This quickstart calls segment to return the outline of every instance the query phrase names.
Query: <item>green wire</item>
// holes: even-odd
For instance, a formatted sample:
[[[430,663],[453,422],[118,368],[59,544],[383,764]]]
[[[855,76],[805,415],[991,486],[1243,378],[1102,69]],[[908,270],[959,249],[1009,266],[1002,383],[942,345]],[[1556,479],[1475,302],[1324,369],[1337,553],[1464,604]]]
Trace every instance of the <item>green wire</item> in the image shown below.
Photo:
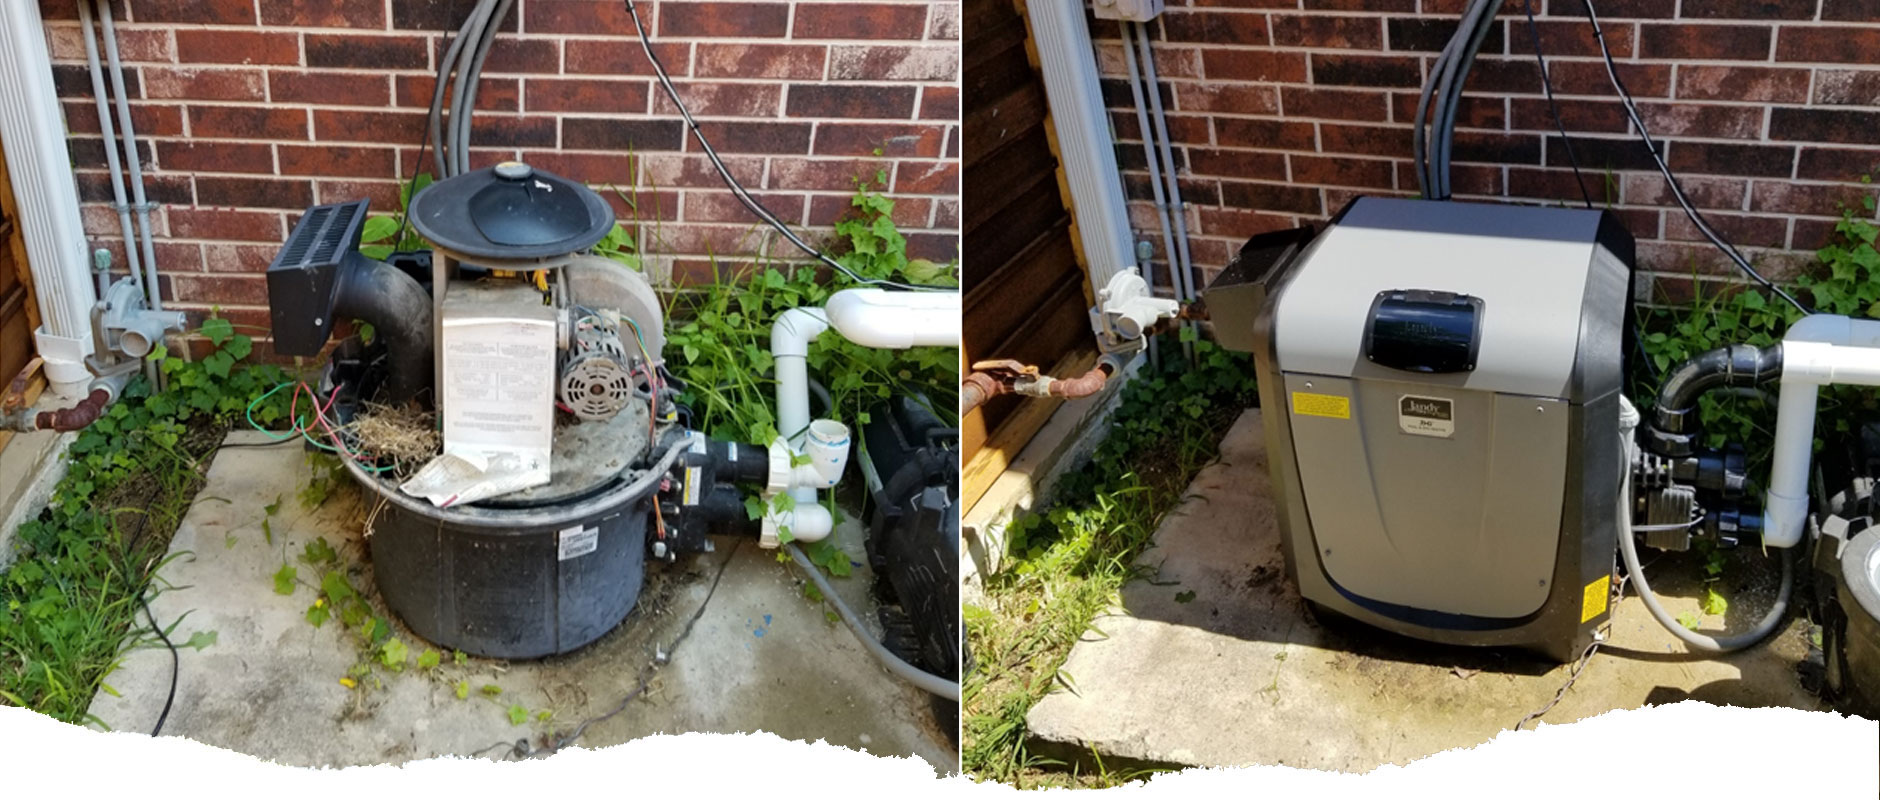
[[[338,448],[312,438],[306,431],[306,427],[296,422],[296,433],[278,436],[261,426],[253,417],[253,412],[259,405],[284,388],[298,385],[299,381],[289,381],[281,383],[259,396],[249,404],[245,412],[245,418],[252,428],[271,440],[277,442],[291,438],[297,434],[311,445],[326,452],[338,454],[342,452]],[[392,466],[377,466],[360,463],[361,469],[373,474],[378,474],[392,470]],[[317,397],[315,401],[315,413],[318,413]]]

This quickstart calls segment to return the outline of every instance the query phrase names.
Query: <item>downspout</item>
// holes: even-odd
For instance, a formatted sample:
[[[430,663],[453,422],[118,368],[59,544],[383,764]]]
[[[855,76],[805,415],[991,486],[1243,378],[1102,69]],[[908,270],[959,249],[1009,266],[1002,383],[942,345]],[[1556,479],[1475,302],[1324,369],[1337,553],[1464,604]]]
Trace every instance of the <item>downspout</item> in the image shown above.
[[[6,142],[5,157],[17,194],[34,198],[32,203],[19,203],[19,222],[43,322],[34,337],[53,391],[77,397],[92,381],[84,359],[91,352],[90,309],[95,302],[90,263],[56,90],[53,84],[43,25],[37,2],[0,2],[0,138]]]
[[[1120,272],[1135,269],[1133,242],[1106,107],[1102,99],[1092,43],[1084,17],[1085,5],[1057,0],[1033,0],[1024,4],[1024,12],[1036,50],[1058,147],[1059,161],[1069,193],[1078,240],[1092,290],[1101,290]]]

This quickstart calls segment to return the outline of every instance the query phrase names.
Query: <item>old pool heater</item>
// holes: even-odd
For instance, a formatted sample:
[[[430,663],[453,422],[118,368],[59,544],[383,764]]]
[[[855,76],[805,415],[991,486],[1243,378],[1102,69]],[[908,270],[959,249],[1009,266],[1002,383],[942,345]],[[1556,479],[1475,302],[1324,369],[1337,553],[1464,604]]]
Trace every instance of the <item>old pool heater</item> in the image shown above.
[[[749,535],[774,548],[786,537],[810,543],[829,535],[833,522],[817,493],[842,481],[853,436],[842,422],[810,418],[807,358],[810,342],[826,331],[874,348],[956,343],[959,294],[853,289],[835,293],[824,307],[787,311],[774,332],[780,439],[768,444],[715,441],[690,428],[675,379],[664,369],[662,303],[642,273],[589,252],[616,224],[613,209],[586,185],[509,161],[439,181],[413,197],[407,219],[433,249],[374,260],[358,251],[369,204],[364,200],[307,209],[267,272],[276,351],[289,355],[320,355],[338,323],[369,323],[372,341],[357,335],[340,340],[313,394],[336,428],[388,407],[434,412],[443,445],[433,459],[399,467],[361,452],[371,444],[339,430],[330,431],[351,476],[367,493],[367,536],[374,578],[388,607],[417,634],[439,645],[487,657],[529,658],[567,652],[588,644],[618,625],[635,605],[647,562],[712,549],[711,534]],[[739,486],[796,497],[750,520]],[[891,474],[898,466],[884,461],[869,469]]]
[[[1209,288],[1204,298],[1220,344],[1255,355],[1273,490],[1288,569],[1307,603],[1319,610],[1415,638],[1456,644],[1516,646],[1568,661],[1583,653],[1606,618],[1619,561],[1656,618],[1697,650],[1731,650],[1762,640],[1783,619],[1795,580],[1792,549],[1811,548],[1817,568],[1848,597],[1847,673],[1880,676],[1874,623],[1880,568],[1871,516],[1821,532],[1811,521],[1808,483],[1817,387],[1833,383],[1880,385],[1880,323],[1816,314],[1796,323],[1778,346],[1729,346],[1672,367],[1644,419],[1622,393],[1627,354],[1632,352],[1633,239],[1610,211],[1366,197],[1351,202],[1320,231],[1303,228],[1255,236]],[[1742,635],[1714,638],[1687,630],[1664,612],[1639,569],[1635,539],[1659,549],[1686,550],[1695,536],[1760,543],[1781,552],[1784,579],[1770,613]],[[1707,391],[1750,391],[1779,382],[1775,455],[1767,491],[1756,497],[1740,445],[1707,448],[1694,409]]]

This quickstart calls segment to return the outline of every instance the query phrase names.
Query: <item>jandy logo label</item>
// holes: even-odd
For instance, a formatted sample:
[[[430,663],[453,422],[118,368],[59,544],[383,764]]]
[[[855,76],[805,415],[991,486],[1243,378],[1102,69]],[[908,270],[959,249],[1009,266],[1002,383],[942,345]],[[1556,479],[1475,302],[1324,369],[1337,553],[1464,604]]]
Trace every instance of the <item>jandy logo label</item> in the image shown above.
[[[1455,432],[1454,401],[1446,398],[1405,395],[1399,400],[1399,418],[1400,430],[1406,434],[1448,438]]]

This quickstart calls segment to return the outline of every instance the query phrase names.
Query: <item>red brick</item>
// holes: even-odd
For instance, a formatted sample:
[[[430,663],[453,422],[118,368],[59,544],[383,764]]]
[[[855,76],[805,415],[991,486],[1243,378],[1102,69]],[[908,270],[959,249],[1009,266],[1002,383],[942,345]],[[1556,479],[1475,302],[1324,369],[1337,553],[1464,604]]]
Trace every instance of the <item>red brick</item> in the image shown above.
[[[1506,107],[1501,97],[1477,94],[1465,94],[1461,98],[1455,119],[1458,127],[1469,128],[1505,129],[1508,125]],[[1420,94],[1414,91],[1392,94],[1393,115],[1391,119],[1401,122],[1413,121]],[[1434,117],[1435,111],[1433,103],[1426,111],[1426,117]]]
[[[821,156],[858,156],[877,155],[903,157],[936,158],[941,156],[941,147],[946,129],[937,126],[916,124],[860,123],[823,122],[819,124],[815,132],[813,154]]]
[[[1769,135],[1772,140],[1805,141],[1873,145],[1880,144],[1880,112],[1874,112],[1813,108],[1795,108],[1779,107],[1773,109],[1769,124]]]
[[[790,9],[788,5],[776,3],[717,2],[666,2],[661,4],[660,37],[702,38],[783,37],[790,28]],[[796,33],[797,38],[808,38],[800,26]]]
[[[266,92],[263,74],[260,70],[242,69],[171,69],[147,66],[142,71],[145,98],[154,99],[226,100],[264,100]]]
[[[700,123],[700,128],[715,150],[721,153],[800,155],[809,151],[812,129],[809,123],[779,122],[712,121]],[[697,142],[688,138],[687,150],[696,150]],[[823,130],[828,130],[830,126],[825,122]]]
[[[203,265],[205,270],[211,273],[264,273],[280,249],[279,245],[262,245],[211,243],[202,246]],[[224,296],[231,300],[239,299],[248,302],[255,302],[253,294],[224,290],[230,292]],[[246,285],[243,281],[235,280],[230,283],[236,286]],[[259,302],[266,302],[264,293]]]
[[[430,67],[430,41],[427,37],[413,36],[368,36],[352,34],[322,34],[310,33],[305,36],[306,62],[309,67],[388,70],[411,69],[426,69]]]
[[[957,195],[960,190],[960,164],[956,161],[941,161],[937,162],[901,162],[895,173],[894,192],[899,193],[914,194]],[[910,219],[907,224],[916,224]]]
[[[1641,57],[1658,59],[1708,59],[1754,61],[1767,61],[1771,39],[1774,34],[1768,26],[1651,24],[1641,26]]]
[[[1407,12],[1416,10],[1416,0],[1305,0],[1303,7],[1308,10],[1325,10],[1379,12]],[[1289,0],[1196,0],[1196,5],[1206,6],[1221,5],[1279,8],[1293,8],[1297,5]]]
[[[1869,195],[1865,188],[1844,184],[1805,184],[1782,180],[1756,182],[1752,185],[1750,208],[1754,211],[1787,214],[1803,214],[1825,216],[1839,216],[1843,208],[1860,208],[1861,197]]]
[[[770,84],[738,82],[687,82],[675,84],[678,94],[694,116],[742,117],[776,117],[782,102],[782,87]],[[670,98],[662,92],[652,95],[654,115],[677,115],[677,110]]]
[[[1191,11],[1171,8],[1161,17],[1166,39],[1171,42],[1192,42],[1225,45],[1260,46],[1270,44],[1267,15],[1234,11]]]
[[[1584,184],[1585,195],[1576,183],[1576,176],[1571,169],[1543,169],[1523,168],[1509,168],[1507,194],[1513,197],[1534,198],[1569,203],[1583,203],[1586,196],[1592,196],[1596,204],[1604,199],[1603,175],[1581,173]],[[1634,230],[1635,235],[1648,235],[1643,232]],[[1657,231],[1655,224],[1651,232]]]
[[[580,150],[615,150],[641,152],[679,150],[682,146],[684,133],[681,122],[675,119],[611,119],[570,117],[563,120],[561,145],[565,148]]]
[[[1777,40],[1776,57],[1779,61],[1864,64],[1871,63],[1872,55],[1880,46],[1880,28],[1866,27],[1783,27]]]
[[[1602,53],[1589,25],[1581,20],[1539,21],[1537,25],[1543,52],[1549,60],[1559,57],[1601,57]],[[1633,27],[1629,25],[1601,25],[1607,46],[1616,60],[1630,58],[1634,53]],[[1514,33],[1517,38],[1517,47],[1511,49],[1511,54],[1532,57],[1533,35],[1522,21]]]
[[[193,185],[188,175],[146,173],[146,198],[152,203],[189,205],[194,202]],[[81,201],[90,202],[114,202],[108,171],[101,170],[93,171],[74,172]]]
[[[401,181],[335,180],[316,180],[314,184],[314,190],[321,204],[350,201],[360,199],[369,199],[374,208],[385,209],[398,208]],[[482,167],[473,156],[472,163],[473,169]]]
[[[641,162],[646,181],[652,185],[679,188],[715,187],[722,185],[721,178],[707,159],[701,155],[656,154],[644,157]],[[764,160],[759,158],[734,157],[722,158],[729,172],[741,183],[750,188],[764,187]],[[792,185],[788,183],[772,181],[769,188],[797,190],[807,190],[826,187]],[[802,163],[798,161],[780,161],[779,168],[786,163]]]
[[[1453,18],[1408,17],[1387,19],[1389,49],[1436,53],[1444,49],[1460,25],[1460,16]],[[1482,43],[1481,53],[1501,53],[1505,51],[1503,30],[1505,26],[1495,25]]]
[[[829,48],[821,45],[754,44],[701,42],[697,46],[697,63],[693,73],[700,77],[721,77],[799,79],[822,78]]]
[[[1421,74],[1417,59],[1409,57],[1315,53],[1311,55],[1313,80],[1316,84],[1343,86],[1415,87],[1421,84]]]
[[[1293,87],[1285,87],[1281,89],[1282,107],[1287,116],[1380,122],[1386,121],[1389,116],[1389,100],[1382,92],[1348,91]]]
[[[793,39],[855,39],[873,41],[888,39],[921,39],[926,31],[927,9],[926,4],[893,4],[862,2],[842,2],[838,3],[803,3],[796,6],[794,24],[789,30]],[[725,3],[701,4],[712,10],[706,13],[721,14],[716,9]],[[782,35],[781,29],[775,34],[745,33],[730,35]]]
[[[1324,213],[1320,191],[1316,188],[1286,184],[1223,181],[1221,185],[1222,204],[1230,207],[1314,215]]]
[[[514,112],[520,110],[521,96],[521,79],[493,77],[486,75],[479,80],[475,108],[479,111],[497,111]],[[428,109],[433,99],[436,76],[421,74],[395,76],[396,98],[398,106]],[[633,108],[623,108],[618,110],[637,111],[645,109],[643,104]]]
[[[640,164],[644,157],[623,153],[575,153],[547,150],[525,152],[522,159],[539,171],[544,171],[592,185],[616,184],[630,187],[640,184]]]
[[[189,106],[188,113],[191,136],[205,138],[262,139],[283,139],[304,140],[308,138],[307,113],[302,109],[262,106]]]
[[[1175,86],[1176,101],[1174,109],[1184,112],[1207,112],[1233,114],[1273,114],[1279,111],[1278,90],[1269,86],[1250,86],[1230,84],[1203,84],[1183,83]]]
[[[913,115],[916,88],[912,86],[897,86],[893,87],[817,84],[791,84],[785,109],[786,116],[858,119],[906,119]]]
[[[961,36],[962,19],[960,5],[956,3],[936,3],[931,5],[931,11],[928,29],[928,38],[935,40],[959,40]]]
[[[300,43],[298,34],[277,32],[187,29],[177,29],[174,33],[178,60],[183,63],[230,64],[296,65],[300,63]]]
[[[941,46],[862,45],[837,45],[830,48],[828,76],[832,80],[911,81],[953,81],[959,77],[959,61],[957,48]]]
[[[525,81],[526,102],[529,112],[625,113],[643,113],[647,107],[651,85],[643,80],[553,79],[530,78]]]
[[[1389,189],[1393,188],[1393,169],[1390,161],[1334,157],[1311,156],[1302,154],[1291,154],[1289,158],[1291,169],[1291,182],[1302,184],[1316,184],[1333,186]]]
[[[389,78],[385,75],[342,72],[310,72],[274,70],[269,73],[269,94],[273,103],[301,103],[327,105],[352,105],[382,108],[390,102]],[[428,105],[430,99],[427,93],[423,101]]]
[[[1873,0],[1822,0],[1820,18],[1824,20],[1862,22],[1880,22],[1880,3]]]
[[[1274,15],[1271,20],[1271,35],[1274,46],[1375,50],[1383,48],[1384,24],[1380,18],[1335,16],[1288,16]]]
[[[70,158],[74,167],[92,169],[103,169],[107,166],[105,145],[103,138],[85,137],[71,137],[66,141]],[[152,146],[150,141],[139,139],[138,144],[138,151],[143,163],[148,164],[152,159]],[[117,141],[113,140],[113,149],[117,151],[122,159],[125,151]]]
[[[1218,143],[1224,147],[1252,147],[1300,150],[1312,150],[1317,139],[1312,123],[1269,120],[1260,120],[1222,117],[1214,119],[1214,127]]]
[[[695,191],[685,193],[682,219],[686,222],[745,223],[756,219],[729,191]],[[805,218],[806,197],[801,194],[753,193],[759,203],[777,217],[793,224],[802,225]]]
[[[1212,236],[1223,236],[1242,241],[1256,234],[1296,226],[1295,217],[1268,213],[1252,212],[1241,209],[1219,208],[1201,208],[1199,212],[1200,228]]]
[[[1219,176],[1254,180],[1285,181],[1289,177],[1285,154],[1252,150],[1224,150],[1201,148],[1192,148],[1187,151],[1190,170],[1194,174]]]
[[[255,305],[265,305],[267,301],[266,281],[260,276],[202,275],[170,275],[172,288],[171,298],[180,303],[201,303],[222,306],[238,304]],[[191,328],[200,327],[201,319],[195,319]],[[201,315],[205,319],[208,313],[204,311]],[[223,316],[229,316],[224,308]]]
[[[929,86],[922,89],[919,117],[923,119],[956,120],[960,118],[960,97],[958,87]]]
[[[484,69],[485,74],[553,74],[559,72],[562,59],[560,41],[547,39],[520,39],[498,37],[492,46]],[[441,59],[444,52],[440,49],[435,55]]]
[[[1654,137],[1698,137],[1740,139],[1759,139],[1762,132],[1764,112],[1761,106],[1677,104],[1662,104],[1648,103],[1638,105],[1639,114]]]
[[[557,119],[545,116],[491,113],[479,113],[475,117],[471,135],[473,148],[499,148],[506,151],[531,148],[549,148],[557,145]],[[509,159],[499,154],[489,157],[488,164],[492,165]]]
[[[1386,127],[1324,124],[1319,127],[1322,150],[1329,153],[1345,153],[1389,157],[1393,156],[1400,157],[1411,152],[1413,142],[1411,129],[1407,127]]]
[[[187,239],[209,239],[233,241],[278,242],[284,239],[281,213],[209,208],[171,208],[166,211],[171,236]]]
[[[1629,119],[1622,105],[1616,101],[1598,101],[1559,99],[1557,103],[1562,124],[1571,133],[1625,133],[1631,129]],[[1512,128],[1520,130],[1555,131],[1557,127],[1552,108],[1544,98],[1514,98],[1512,102],[1513,110]]]
[[[1795,146],[1777,145],[1720,145],[1703,141],[1678,141],[1671,144],[1671,153],[1666,160],[1674,173],[1683,178],[1683,173],[1702,173],[1706,175],[1736,175],[1740,177],[1787,178],[1795,163]]]
[[[910,258],[923,258],[940,264],[958,260],[959,235],[950,233],[911,232],[905,235],[908,243],[907,254]]]
[[[1542,142],[1531,134],[1470,131],[1458,131],[1453,137],[1453,159],[1458,162],[1469,162],[1503,164],[1542,164]]]
[[[532,33],[633,36],[636,30],[624,2],[617,0],[552,0],[548,2],[525,2],[522,9],[527,30]],[[672,35],[658,28],[663,22],[656,19],[655,2],[636,2],[649,35]],[[417,26],[428,29],[441,29],[436,24]]]
[[[1725,100],[1741,102],[1774,103],[1803,103],[1808,101],[1810,70],[1739,66],[1718,66],[1687,64],[1678,69],[1677,97],[1686,99]]]
[[[1712,209],[1740,210],[1747,194],[1749,181],[1741,178],[1731,178],[1679,175],[1679,183],[1690,202],[1699,209]],[[1623,176],[1620,186],[1624,202],[1629,205],[1675,206],[1676,202],[1664,179],[1656,174],[1632,174]]]
[[[198,204],[205,206],[223,206],[249,208],[277,208],[299,210],[313,205],[310,184],[304,180],[269,178],[197,177],[195,181]]]
[[[130,28],[118,27],[116,31],[120,61],[127,63],[166,63],[175,61],[175,51],[170,28]],[[48,22],[47,29],[50,54],[55,61],[82,61],[86,59],[83,30],[75,25],[61,25]]]
[[[161,142],[158,164],[161,169],[181,172],[273,174],[274,170],[274,158],[271,145],[244,142],[183,140]]]
[[[263,0],[259,4],[261,12],[261,21],[264,25],[286,27],[352,28],[383,29],[386,25],[385,13],[386,5],[380,0]]]
[[[651,64],[646,60],[643,48],[618,40],[571,40],[564,42],[566,72],[580,74],[641,75],[649,76],[655,74]],[[685,43],[654,41],[653,51],[669,75],[680,76],[686,75],[690,67],[690,46]]]
[[[1596,61],[1567,61],[1549,60],[1548,69],[1557,93],[1568,94],[1615,96],[1604,63]],[[1616,63],[1617,72],[1628,93],[1637,99],[1670,97],[1672,70],[1671,64]],[[1685,69],[1692,69],[1695,65],[1683,65],[1680,74]]]
[[[418,112],[368,111],[349,111],[317,109],[313,112],[314,137],[323,141],[351,141],[372,143],[417,141],[424,134],[427,121],[426,114]]]
[[[278,152],[280,173],[284,175],[301,175],[319,177],[394,177],[398,174],[395,162],[395,150],[388,147],[365,147],[322,145],[279,145]]]
[[[179,23],[233,25],[253,25],[256,21],[254,3],[250,0],[136,0],[132,8],[137,23]],[[124,19],[119,8],[118,21]]]
[[[1869,149],[1803,147],[1799,156],[1795,178],[1802,180],[1839,181],[1844,182],[1857,180],[1880,172],[1880,152]]]
[[[1809,20],[1814,18],[1817,4],[1816,0],[1702,0],[1682,9],[1681,16],[1688,19],[1798,20]]]
[[[1721,237],[1732,244],[1741,247],[1785,247],[1788,239],[1788,219],[1782,217],[1708,213],[1703,215],[1705,222]],[[1664,225],[1664,239],[1678,241],[1708,241],[1696,228],[1685,214],[1666,214]]]
[[[1304,83],[1307,75],[1306,55],[1302,53],[1276,51],[1268,49],[1207,49],[1202,52],[1203,68],[1207,78],[1214,80],[1241,80]]]
[[[1822,105],[1880,106],[1880,74],[1869,70],[1837,70],[1817,69],[1814,90],[1814,104]]]

